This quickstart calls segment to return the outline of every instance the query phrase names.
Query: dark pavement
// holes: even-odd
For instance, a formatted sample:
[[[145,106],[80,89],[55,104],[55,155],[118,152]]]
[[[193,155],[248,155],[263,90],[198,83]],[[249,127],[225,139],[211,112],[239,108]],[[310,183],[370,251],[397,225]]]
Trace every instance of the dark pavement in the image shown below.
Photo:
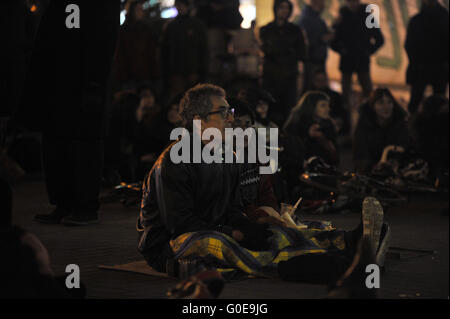
[[[73,228],[60,225],[40,225],[31,220],[36,213],[45,213],[51,210],[47,200],[44,183],[40,180],[22,182],[14,187],[14,223],[32,231],[40,238],[49,251],[53,268],[56,274],[63,274],[67,264],[76,264],[80,266],[81,279],[87,286],[89,298],[164,298],[168,288],[176,284],[175,280],[152,277],[144,275],[97,269],[99,264],[111,265],[121,264],[142,259],[136,249],[137,234],[134,228],[139,207],[125,208],[119,203],[105,204],[101,207],[100,224],[79,228]],[[385,212],[385,218],[392,228],[392,237],[391,246],[412,249],[434,250],[435,254],[422,257],[405,259],[391,258],[386,261],[386,272],[382,275],[379,295],[383,298],[449,298],[449,224],[448,209],[446,214],[442,214],[442,208],[448,208],[448,200],[439,202],[414,199],[412,203],[402,207],[392,208]],[[283,299],[322,298],[326,292],[325,286],[290,283],[272,279],[249,279],[227,284],[220,298],[268,298]],[[339,228],[351,229],[357,226],[359,219],[359,214],[344,215],[304,216],[309,220],[315,219],[330,220]]]

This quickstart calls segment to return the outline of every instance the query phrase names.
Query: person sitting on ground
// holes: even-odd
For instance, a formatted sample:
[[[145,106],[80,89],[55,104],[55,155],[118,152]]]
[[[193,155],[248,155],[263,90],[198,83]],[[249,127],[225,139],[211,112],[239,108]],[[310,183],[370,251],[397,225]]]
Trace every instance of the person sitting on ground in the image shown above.
[[[312,229],[305,231],[258,224],[250,221],[242,212],[243,208],[239,188],[239,166],[234,163],[191,163],[175,163],[170,156],[179,144],[175,142],[163,152],[144,183],[141,209],[137,224],[139,235],[138,247],[149,265],[155,269],[183,279],[207,269],[237,270],[245,274],[266,277],[280,277],[287,280],[327,283],[336,282],[349,269],[348,274],[354,269],[365,270],[367,260],[357,259],[362,249],[379,250],[383,221],[383,211],[380,203],[375,198],[366,198],[362,208],[362,224],[352,232],[330,231],[324,232]],[[230,127],[233,121],[232,110],[226,99],[225,91],[217,86],[204,83],[187,91],[181,103],[182,114],[191,133],[199,128],[202,135],[207,128],[217,128],[224,137],[224,130]],[[367,246],[360,245],[361,242],[368,242]]]
[[[262,224],[267,223],[280,225],[284,225],[279,214],[280,210],[277,199],[274,192],[272,175],[262,175],[259,171],[260,164],[244,162],[243,164],[240,164],[240,190],[245,214],[252,220]],[[254,130],[252,134],[257,134],[253,127],[255,115],[248,104],[241,100],[236,98],[227,99],[234,109],[234,117],[233,128],[240,128],[244,130],[250,129]],[[245,141],[246,150],[248,145],[248,140]]]
[[[310,91],[305,94],[294,109],[292,110],[290,115],[284,126],[284,131],[289,134],[298,136],[304,141],[306,152],[306,159],[315,156],[319,156],[328,164],[336,166],[339,161],[339,157],[336,138],[337,138],[336,128],[336,124],[330,116],[330,98],[324,93],[316,91]]]
[[[350,121],[350,113],[344,106],[342,95],[330,88],[329,84],[329,80],[326,71],[323,69],[316,71],[312,76],[311,90],[318,91],[322,92],[329,96],[330,100],[330,115],[336,123],[337,127],[337,133],[344,135],[350,133],[351,126]]]
[[[355,131],[353,156],[356,172],[363,174],[370,173],[380,160],[384,150],[388,146],[398,146],[408,150],[410,143],[410,137],[406,120],[407,114],[397,102],[389,90],[385,88],[378,88],[371,96],[368,102],[360,107],[360,117]]]

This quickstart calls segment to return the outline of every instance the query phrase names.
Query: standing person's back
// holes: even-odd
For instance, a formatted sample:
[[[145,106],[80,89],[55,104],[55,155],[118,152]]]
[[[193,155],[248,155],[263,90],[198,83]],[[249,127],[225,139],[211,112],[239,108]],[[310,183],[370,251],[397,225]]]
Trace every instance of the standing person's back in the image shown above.
[[[433,87],[434,94],[444,95],[448,81],[449,63],[449,12],[435,0],[424,1],[421,11],[411,19],[409,24],[405,46],[410,62],[407,73],[407,83],[411,85],[411,99],[409,109],[410,113],[415,113],[423,98],[424,92],[427,84],[431,84]]]

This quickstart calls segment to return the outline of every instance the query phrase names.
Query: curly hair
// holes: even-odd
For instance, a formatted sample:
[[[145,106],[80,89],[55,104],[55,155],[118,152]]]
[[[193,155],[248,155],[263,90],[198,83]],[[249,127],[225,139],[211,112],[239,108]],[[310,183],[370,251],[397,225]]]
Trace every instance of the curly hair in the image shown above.
[[[198,85],[188,90],[183,97],[180,103],[180,108],[181,114],[186,125],[188,129],[192,127],[192,123],[195,116],[199,116],[203,118],[210,112],[213,106],[211,97],[218,97],[223,98],[227,95],[224,89],[218,86],[210,84],[198,84]]]

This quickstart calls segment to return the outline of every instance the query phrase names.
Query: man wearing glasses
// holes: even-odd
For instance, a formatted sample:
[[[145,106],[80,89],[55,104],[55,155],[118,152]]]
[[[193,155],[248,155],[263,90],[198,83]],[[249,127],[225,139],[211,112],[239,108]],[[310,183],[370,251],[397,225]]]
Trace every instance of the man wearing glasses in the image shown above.
[[[170,151],[176,142],[164,151],[148,175],[143,186],[143,196],[140,215],[138,221],[138,231],[140,235],[139,249],[150,266],[159,271],[182,277],[179,268],[178,256],[174,256],[173,240],[184,234],[195,233],[213,237],[220,241],[223,234],[232,238],[247,248],[264,250],[268,248],[266,240],[271,234],[265,227],[252,222],[242,214],[242,204],[238,188],[239,180],[239,169],[237,165],[224,163],[187,163],[174,164],[170,157]],[[201,120],[201,133],[210,128],[217,128],[225,137],[225,128],[231,128],[234,120],[233,111],[226,99],[225,91],[221,88],[213,85],[203,84],[190,89],[185,95],[180,104],[181,111],[188,130],[192,133],[194,120]],[[203,141],[202,148],[207,141]]]

